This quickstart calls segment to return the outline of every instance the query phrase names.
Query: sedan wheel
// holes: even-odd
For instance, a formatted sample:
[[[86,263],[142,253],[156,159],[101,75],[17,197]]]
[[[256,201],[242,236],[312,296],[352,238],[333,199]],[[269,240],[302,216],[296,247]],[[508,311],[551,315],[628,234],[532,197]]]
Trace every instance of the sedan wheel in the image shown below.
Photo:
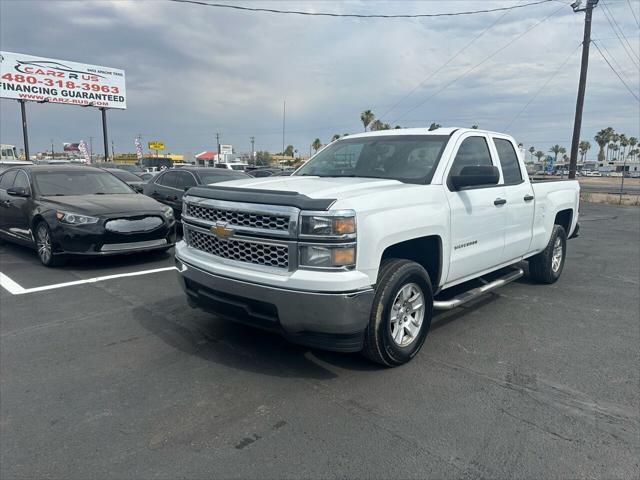
[[[48,266],[53,266],[58,265],[62,262],[62,258],[53,255],[53,243],[49,227],[45,222],[40,222],[36,229],[36,244],[38,257],[43,265]]]

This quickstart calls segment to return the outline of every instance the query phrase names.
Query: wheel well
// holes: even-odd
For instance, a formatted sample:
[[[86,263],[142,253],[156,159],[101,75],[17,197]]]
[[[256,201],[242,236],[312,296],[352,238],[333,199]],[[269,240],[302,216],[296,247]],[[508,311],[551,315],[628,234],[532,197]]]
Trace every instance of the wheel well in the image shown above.
[[[389,246],[384,250],[381,260],[389,258],[397,258],[411,260],[421,265],[429,274],[434,290],[438,287],[442,270],[442,242],[440,237],[436,236],[426,236],[405,241]]]
[[[572,222],[572,217],[573,213],[572,209],[567,209],[558,212],[555,217],[554,224],[560,225],[564,228],[567,235],[569,235]]]
[[[36,239],[35,238],[35,229],[39,222],[41,221],[45,221],[43,217],[39,214],[36,214],[32,220],[31,225],[31,230],[32,238]]]

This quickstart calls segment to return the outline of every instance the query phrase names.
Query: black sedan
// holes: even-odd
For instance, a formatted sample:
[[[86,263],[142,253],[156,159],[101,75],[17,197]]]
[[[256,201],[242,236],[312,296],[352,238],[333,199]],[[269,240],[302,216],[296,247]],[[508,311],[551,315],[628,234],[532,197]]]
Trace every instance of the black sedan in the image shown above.
[[[42,263],[48,267],[62,263],[67,255],[108,255],[153,250],[165,250],[174,245],[176,238],[176,223],[172,209],[134,191],[124,182],[104,170],[86,166],[25,166],[8,169],[0,175],[0,238],[35,248]]]
[[[243,172],[239,171],[202,167],[204,168],[187,168],[171,169],[160,173],[143,185],[143,193],[173,208],[177,219],[180,219],[182,208],[182,199],[185,191],[194,186],[211,184],[250,177]]]
[[[142,194],[145,180],[141,177],[130,172],[122,169],[116,168],[103,168],[107,171],[126,183],[136,191]]]

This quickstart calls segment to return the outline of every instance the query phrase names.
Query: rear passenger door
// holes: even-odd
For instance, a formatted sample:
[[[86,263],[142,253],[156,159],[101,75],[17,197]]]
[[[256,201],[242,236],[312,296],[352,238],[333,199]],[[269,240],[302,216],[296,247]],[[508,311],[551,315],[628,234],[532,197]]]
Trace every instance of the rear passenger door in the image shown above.
[[[451,176],[458,174],[465,165],[492,165],[497,167],[497,159],[492,157],[487,136],[483,134],[469,133],[462,136],[457,143],[452,164],[448,166],[445,189],[450,207],[451,225],[451,244],[450,267],[446,283],[460,281],[501,264],[504,245],[504,233],[506,213],[504,201],[504,185],[485,185],[469,187],[458,191],[453,188],[450,181]]]
[[[11,198],[5,191],[12,186],[17,172],[17,170],[9,170],[1,174],[0,179],[0,230],[8,234],[10,225],[10,212],[9,214]]]
[[[506,221],[505,228],[505,245],[502,261],[506,262],[517,260],[528,252],[531,244],[535,205],[532,186],[526,177],[527,173],[523,169],[522,162],[518,159],[516,147],[511,139],[492,136],[492,143],[499,161],[503,176],[505,198],[507,202],[505,206]]]

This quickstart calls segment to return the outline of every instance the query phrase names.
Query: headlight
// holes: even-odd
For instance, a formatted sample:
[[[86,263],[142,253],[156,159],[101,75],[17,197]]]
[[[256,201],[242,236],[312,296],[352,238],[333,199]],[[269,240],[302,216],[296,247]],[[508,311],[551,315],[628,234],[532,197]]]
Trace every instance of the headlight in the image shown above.
[[[356,263],[356,246],[353,242],[352,244],[340,244],[336,245],[326,244],[301,244],[299,248],[299,264],[300,268],[335,269],[347,269],[354,268]]]
[[[60,222],[73,225],[84,225],[95,224],[100,220],[96,217],[88,216],[74,213],[57,211],[56,213],[56,217]]]
[[[163,214],[166,219],[170,220],[174,219],[174,213],[172,208],[171,207],[167,207],[163,210]]]
[[[338,239],[355,238],[356,232],[356,225],[355,212],[350,210],[343,210],[332,212],[301,212],[300,231],[301,236]]]

